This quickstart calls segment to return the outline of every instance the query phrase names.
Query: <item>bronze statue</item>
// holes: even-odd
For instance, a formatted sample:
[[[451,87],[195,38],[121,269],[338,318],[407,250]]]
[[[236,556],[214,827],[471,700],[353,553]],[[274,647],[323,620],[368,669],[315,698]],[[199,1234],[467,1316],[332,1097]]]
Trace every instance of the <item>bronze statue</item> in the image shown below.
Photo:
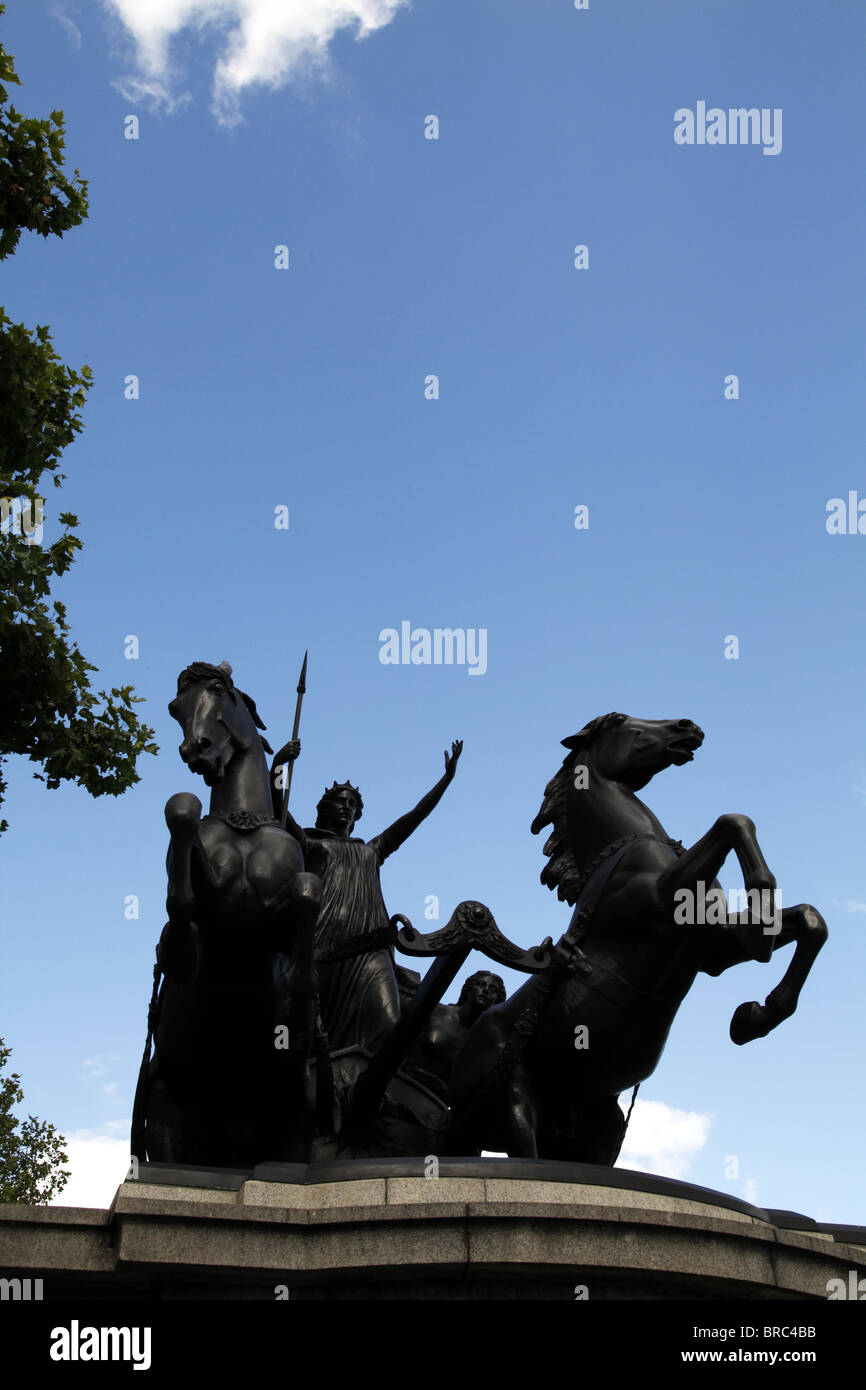
[[[770,920],[753,912],[687,924],[677,921],[677,904],[708,899],[707,887],[723,893],[715,878],[730,850],[737,854],[747,890],[768,896],[777,886],[758,846],[753,823],[744,815],[723,815],[690,849],[673,840],[637,793],[661,770],[689,762],[705,736],[691,720],[647,721],[616,713],[598,717],[562,744],[570,751],[549,785],[531,831],[553,826],[544,849],[550,859],[540,878],[575,908],[569,928],[554,949],[552,962],[505,1002],[486,1011],[472,1029],[454,1067],[450,1085],[451,1153],[477,1152],[483,1148],[522,1157],[541,1157],[612,1165],[618,1156],[627,1123],[617,1098],[649,1076],[656,1068],[677,1010],[699,971],[714,975],[748,960],[768,961],[775,950],[794,941],[797,947],[783,979],[764,1001],[740,1005],[731,1021],[731,1039],[741,1044],[764,1035],[794,1012],[800,989],[828,932],[817,909],[805,904],[783,909]]]
[[[424,1030],[411,1050],[403,1068],[406,1073],[416,1077],[434,1093],[447,1101],[449,1080],[455,1062],[472,1026],[487,1009],[506,1000],[506,991],[501,976],[482,969],[474,973],[465,980],[456,1003],[435,1005]]]
[[[397,850],[433,810],[452,781],[463,745],[457,740],[445,757],[445,774],[412,810],[368,842],[351,836],[364,808],[359,789],[346,782],[325,790],[318,804],[315,828],[302,829],[289,813],[284,824],[300,845],[306,867],[322,880],[323,899],[315,930],[315,950],[321,1018],[332,1051],[358,1046],[373,1051],[386,1040],[400,1018],[400,1001],[393,954],[394,935],[382,895],[379,873],[383,861]],[[300,742],[292,739],[274,758],[272,781],[275,811],[281,802],[276,768],[299,755]]]
[[[769,961],[776,948],[797,944],[787,972],[763,1003],[740,1004],[730,1024],[738,1044],[763,1036],[794,1011],[802,985],[828,933],[821,914],[806,904],[777,910],[771,903],[775,884],[747,816],[725,814],[688,850],[672,839],[637,794],[660,770],[689,762],[705,736],[691,720],[649,721],[612,713],[593,720],[564,743],[568,755],[548,786],[532,832],[551,826],[541,880],[575,908],[561,941],[523,950],[503,936],[487,906],[471,899],[458,904],[447,924],[424,936],[399,913],[388,918],[379,881],[380,866],[430,814],[453,779],[463,743],[454,741],[442,777],[415,807],[368,843],[351,835],[364,809],[360,791],[349,782],[335,783],[320,798],[315,828],[301,829],[268,772],[255,702],[233,685],[230,666],[196,662],[181,673],[170,710],[184,728],[181,757],[212,789],[208,815],[195,795],[179,794],[169,800],[168,921],[160,939],[148,1033],[134,1109],[133,1152],[140,1159],[243,1168],[269,1160],[306,1162],[317,1156],[505,1153],[611,1165],[618,1156],[627,1122],[618,1098],[654,1072],[677,1010],[699,971],[714,975],[746,960]],[[482,969],[467,979],[456,1005],[441,1001],[472,951],[531,976],[508,1000],[500,977]],[[730,914],[716,876],[731,850],[762,910]],[[393,952],[436,958],[423,979],[402,970],[402,1006]],[[274,767],[296,759],[306,659],[298,689],[294,737],[274,758]]]
[[[168,920],[159,943],[149,1030],[134,1111],[132,1151],[140,1159],[241,1167],[276,1155],[287,1161],[309,1161],[313,1127],[309,1066],[314,1040],[313,930],[321,899],[321,883],[304,866],[297,841],[279,827],[273,815],[262,725],[253,701],[233,684],[230,666],[196,662],[182,672],[170,711],[183,727],[182,760],[211,787],[210,811],[202,818],[199,798],[186,792],[171,797],[165,809],[171,840],[168,856]]]

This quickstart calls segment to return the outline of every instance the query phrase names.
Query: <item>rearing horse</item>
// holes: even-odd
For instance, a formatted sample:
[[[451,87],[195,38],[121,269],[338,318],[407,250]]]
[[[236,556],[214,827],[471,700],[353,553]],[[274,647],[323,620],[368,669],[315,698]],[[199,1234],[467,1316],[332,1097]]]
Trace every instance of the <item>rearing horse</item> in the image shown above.
[[[164,978],[150,1015],[156,1057],[149,1059],[150,1033],[136,1098],[132,1151],[143,1159],[243,1167],[266,1160],[309,1161],[314,1107],[309,1074],[314,1028],[313,930],[321,899],[321,880],[305,872],[299,844],[274,820],[261,720],[251,699],[233,685],[230,666],[197,662],[182,671],[169,711],[182,725],[181,759],[211,787],[210,812],[202,819],[200,799],[186,792],[170,797],[165,812],[169,829],[167,922],[158,945],[157,970]]]
[[[797,946],[784,977],[763,1003],[740,1004],[731,1021],[731,1038],[740,1044],[763,1036],[794,1012],[802,985],[828,933],[817,909],[803,905],[754,914],[752,892],[770,903],[776,884],[757,843],[754,824],[744,815],[725,814],[688,850],[669,838],[662,824],[636,794],[660,771],[689,762],[705,735],[691,720],[649,721],[614,713],[598,717],[562,744],[570,751],[548,786],[532,832],[552,824],[541,881],[576,908],[568,929],[553,951],[552,963],[503,1003],[487,1010],[471,1029],[452,1076],[449,1098],[453,1116],[450,1153],[481,1147],[523,1157],[542,1157],[613,1165],[627,1126],[617,1096],[647,1078],[657,1066],[675,1015],[699,970],[713,976],[748,960],[768,961],[773,951],[793,941]],[[739,861],[751,905],[748,914],[709,913],[702,923],[681,910],[724,895],[715,877],[731,850]]]

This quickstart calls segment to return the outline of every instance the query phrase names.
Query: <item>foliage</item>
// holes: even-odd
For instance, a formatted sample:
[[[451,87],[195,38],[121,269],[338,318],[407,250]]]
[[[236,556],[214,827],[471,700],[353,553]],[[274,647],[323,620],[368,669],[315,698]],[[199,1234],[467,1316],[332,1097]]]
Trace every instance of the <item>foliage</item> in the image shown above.
[[[47,120],[28,119],[9,104],[6,84],[21,85],[14,68],[14,59],[0,45],[0,261],[15,252],[23,230],[35,231],[43,236],[58,235],[81,223],[87,215],[87,186],[76,169],[71,181],[63,172],[64,133],[63,112],[54,110]],[[5,5],[0,5],[0,17],[5,11]]]
[[[35,776],[54,789],[64,780],[73,780],[94,795],[118,795],[140,779],[134,767],[140,752],[156,753],[152,730],[139,721],[133,706],[140,702],[129,685],[94,694],[87,674],[96,670],[71,639],[64,604],[51,598],[51,580],[66,573],[80,547],[77,516],[65,511],[58,518],[63,531],[51,545],[43,546],[35,533],[29,538],[9,523],[0,538],[0,803],[4,794],[2,757],[17,752],[43,767]],[[47,327],[27,328],[11,321],[0,306],[0,497],[22,500],[32,524],[42,512],[40,489],[49,477],[56,489],[66,477],[57,470],[61,453],[82,429],[81,410],[92,381],[91,368],[71,369],[56,354]],[[49,121],[28,120],[8,104],[7,83],[19,83],[12,57],[0,46],[0,261],[16,250],[23,229],[60,236],[88,216],[87,185],[76,172],[71,182],[63,173],[64,129],[62,112],[52,111]]]
[[[12,1051],[0,1041],[0,1202],[44,1204],[64,1189],[70,1172],[60,1166],[68,1162],[64,1140],[51,1125],[32,1116],[22,1121],[12,1114],[12,1108],[22,1102],[23,1094],[18,1073],[2,1075]]]

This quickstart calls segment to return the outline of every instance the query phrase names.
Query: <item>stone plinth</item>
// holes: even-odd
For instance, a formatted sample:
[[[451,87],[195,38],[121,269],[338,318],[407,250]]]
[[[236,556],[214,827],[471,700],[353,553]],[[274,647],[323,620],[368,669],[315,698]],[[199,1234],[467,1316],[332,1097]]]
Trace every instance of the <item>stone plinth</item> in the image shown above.
[[[4,1278],[41,1279],[44,1299],[458,1299],[781,1299],[826,1300],[829,1280],[866,1276],[866,1227],[818,1224],[796,1213],[760,1209],[725,1194],[628,1170],[525,1160],[440,1160],[438,1177],[425,1177],[429,1158],[292,1165],[265,1164],[247,1173],[141,1164],[138,1179],[123,1182],[109,1211],[56,1207],[0,1206],[0,1273]]]

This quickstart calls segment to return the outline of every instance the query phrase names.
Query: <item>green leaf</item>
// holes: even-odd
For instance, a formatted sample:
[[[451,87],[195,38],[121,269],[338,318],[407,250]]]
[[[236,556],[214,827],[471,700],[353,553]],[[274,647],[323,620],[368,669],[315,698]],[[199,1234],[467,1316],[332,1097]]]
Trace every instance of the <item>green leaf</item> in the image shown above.
[[[71,639],[65,605],[52,594],[53,582],[70,568],[83,544],[73,532],[79,525],[77,514],[59,513],[63,533],[49,545],[28,545],[22,537],[0,534],[0,763],[12,752],[29,758],[39,770],[33,773],[51,789],[72,780],[94,795],[118,795],[139,780],[135,762],[142,753],[155,754],[154,731],[140,721],[132,706],[140,702],[129,687],[94,693],[88,676],[96,670]],[[69,368],[56,353],[47,324],[30,328],[12,321],[0,306],[0,495],[33,501],[44,496],[49,483],[60,488],[66,476],[58,468],[62,453],[84,428],[81,413],[94,378],[90,367]],[[24,231],[61,236],[88,216],[87,184],[76,168],[71,180],[62,168],[65,134],[63,111],[53,110],[47,120],[25,117],[9,103],[5,87],[0,84],[0,260],[14,252]],[[0,44],[0,82],[19,84],[12,58]],[[0,803],[6,792],[0,775]]]

